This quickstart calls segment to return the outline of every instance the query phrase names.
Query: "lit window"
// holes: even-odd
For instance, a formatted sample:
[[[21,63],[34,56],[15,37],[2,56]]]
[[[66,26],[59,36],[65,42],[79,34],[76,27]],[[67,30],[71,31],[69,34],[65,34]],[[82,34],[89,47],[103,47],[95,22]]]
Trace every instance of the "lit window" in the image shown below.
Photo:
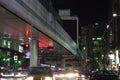
[[[23,52],[23,47],[19,45],[19,52]]]
[[[95,38],[92,38],[92,40],[95,40]]]
[[[6,40],[3,40],[3,45],[6,46]]]
[[[8,48],[10,48],[10,41],[8,41]]]
[[[102,38],[98,37],[97,40],[102,40]]]

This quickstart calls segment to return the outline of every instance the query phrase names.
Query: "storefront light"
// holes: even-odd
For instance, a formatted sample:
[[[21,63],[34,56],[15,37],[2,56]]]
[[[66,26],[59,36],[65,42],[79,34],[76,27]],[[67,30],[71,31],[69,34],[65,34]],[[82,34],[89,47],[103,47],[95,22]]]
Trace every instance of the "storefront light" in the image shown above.
[[[10,48],[10,41],[8,41],[8,48]]]
[[[120,51],[116,50],[116,63],[119,64],[119,55],[118,57],[119,52]]]
[[[109,54],[109,57],[111,60],[115,60],[115,58],[114,54]]]
[[[3,45],[6,46],[6,40],[3,40]]]

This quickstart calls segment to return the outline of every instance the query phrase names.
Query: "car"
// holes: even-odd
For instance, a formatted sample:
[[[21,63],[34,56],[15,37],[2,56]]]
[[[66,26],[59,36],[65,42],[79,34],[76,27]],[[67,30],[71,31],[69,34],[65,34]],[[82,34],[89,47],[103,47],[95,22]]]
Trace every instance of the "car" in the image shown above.
[[[99,70],[101,71],[97,71],[90,75],[90,80],[118,80],[118,75],[117,75],[111,71],[107,70]]]
[[[14,78],[21,78],[27,76],[28,74],[27,70],[25,70],[21,69],[23,70],[18,70],[14,71]]]
[[[12,70],[8,70],[4,69],[0,71],[0,77],[5,78],[9,78],[14,77],[14,74]]]
[[[45,67],[39,66],[41,67],[30,67],[29,69],[29,73],[28,74],[25,78],[25,80],[53,80],[53,76],[52,71],[50,68],[51,67]]]

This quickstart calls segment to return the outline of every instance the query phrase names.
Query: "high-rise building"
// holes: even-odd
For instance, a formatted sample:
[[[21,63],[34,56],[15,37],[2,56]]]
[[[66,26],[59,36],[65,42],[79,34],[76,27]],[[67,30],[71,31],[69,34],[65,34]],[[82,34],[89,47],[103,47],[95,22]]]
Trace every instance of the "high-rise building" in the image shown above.
[[[80,43],[82,52],[85,54],[86,54],[86,62],[87,68],[91,69],[98,70],[102,68],[104,68],[104,64],[102,63],[101,63],[106,55],[108,54],[108,35],[107,37],[108,33],[107,28],[105,24],[101,24],[97,23],[96,24],[87,26],[81,27],[81,41]],[[102,64],[102,66],[99,65]]]

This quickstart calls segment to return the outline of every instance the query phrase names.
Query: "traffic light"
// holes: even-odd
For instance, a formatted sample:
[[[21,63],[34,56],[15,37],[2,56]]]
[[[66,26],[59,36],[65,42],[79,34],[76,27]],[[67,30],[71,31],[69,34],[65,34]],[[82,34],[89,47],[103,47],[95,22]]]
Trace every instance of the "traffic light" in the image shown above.
[[[22,46],[24,50],[28,50],[29,48],[29,44],[24,44],[20,45]]]
[[[28,49],[29,49],[29,44],[25,44],[25,48]]]

